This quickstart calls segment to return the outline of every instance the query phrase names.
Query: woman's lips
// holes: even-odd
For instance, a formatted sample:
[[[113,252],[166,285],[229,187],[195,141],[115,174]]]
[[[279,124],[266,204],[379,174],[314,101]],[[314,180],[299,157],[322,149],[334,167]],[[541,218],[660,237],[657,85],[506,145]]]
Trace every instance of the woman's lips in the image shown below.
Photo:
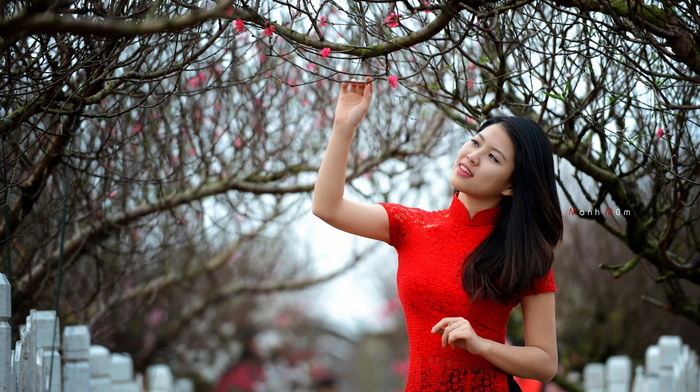
[[[468,166],[462,163],[461,162],[458,166],[458,171],[461,175],[471,177],[473,177],[473,173],[471,171],[468,167]]]

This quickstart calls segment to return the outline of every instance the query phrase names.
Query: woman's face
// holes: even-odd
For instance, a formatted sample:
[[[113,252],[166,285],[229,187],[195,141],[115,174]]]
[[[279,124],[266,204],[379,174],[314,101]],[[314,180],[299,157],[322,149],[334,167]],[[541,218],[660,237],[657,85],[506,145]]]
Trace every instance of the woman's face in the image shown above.
[[[506,131],[501,124],[492,124],[481,131],[462,146],[458,153],[451,175],[450,183],[456,190],[465,194],[474,199],[497,202],[505,196],[512,196],[511,177],[514,167],[515,152],[513,144]]]

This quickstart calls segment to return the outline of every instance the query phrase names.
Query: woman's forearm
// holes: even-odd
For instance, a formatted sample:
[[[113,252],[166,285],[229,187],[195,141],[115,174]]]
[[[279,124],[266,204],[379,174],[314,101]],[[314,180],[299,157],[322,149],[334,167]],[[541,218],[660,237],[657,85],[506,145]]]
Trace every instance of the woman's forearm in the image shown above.
[[[544,383],[548,382],[556,375],[558,368],[558,357],[556,352],[550,353],[539,347],[533,346],[513,346],[503,344],[488,340],[487,349],[481,354],[485,359],[505,372],[518,377],[538,380]]]
[[[342,202],[344,193],[348,157],[352,140],[354,133],[354,127],[342,123],[335,122],[332,133],[324,156],[319,170],[317,180],[314,189],[312,210],[315,215],[324,220],[328,220],[332,219],[332,213],[338,209],[338,205]]]

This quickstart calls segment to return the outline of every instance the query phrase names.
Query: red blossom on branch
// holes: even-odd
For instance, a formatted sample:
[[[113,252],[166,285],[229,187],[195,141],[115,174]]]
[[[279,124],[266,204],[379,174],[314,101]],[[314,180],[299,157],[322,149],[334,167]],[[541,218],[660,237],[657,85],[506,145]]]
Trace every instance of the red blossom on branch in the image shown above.
[[[243,20],[235,20],[234,25],[235,30],[239,33],[243,33],[245,30],[245,26]]]
[[[320,26],[323,27],[327,27],[326,18],[325,16],[321,16],[320,19]]]
[[[401,15],[396,13],[391,13],[386,17],[385,21],[386,25],[391,28],[398,27]]]
[[[328,57],[331,51],[331,49],[326,47],[327,48],[323,48],[320,52],[322,58],[324,58]]]
[[[391,76],[388,76],[387,80],[392,88],[396,88],[398,85],[398,77],[394,75],[389,75]]]
[[[267,36],[272,37],[275,30],[275,27],[268,22],[267,21],[266,26],[267,26],[263,33],[263,34]]]
[[[658,138],[662,138],[664,134],[664,129],[662,128],[658,128],[657,131]]]

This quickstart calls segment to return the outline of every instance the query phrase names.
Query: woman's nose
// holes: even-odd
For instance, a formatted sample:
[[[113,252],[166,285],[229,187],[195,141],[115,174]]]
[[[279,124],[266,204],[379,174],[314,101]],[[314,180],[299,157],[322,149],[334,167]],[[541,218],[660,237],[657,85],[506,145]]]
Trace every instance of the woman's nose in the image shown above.
[[[478,158],[476,154],[470,153],[472,154],[467,154],[467,158],[470,162],[474,164],[478,164]]]

